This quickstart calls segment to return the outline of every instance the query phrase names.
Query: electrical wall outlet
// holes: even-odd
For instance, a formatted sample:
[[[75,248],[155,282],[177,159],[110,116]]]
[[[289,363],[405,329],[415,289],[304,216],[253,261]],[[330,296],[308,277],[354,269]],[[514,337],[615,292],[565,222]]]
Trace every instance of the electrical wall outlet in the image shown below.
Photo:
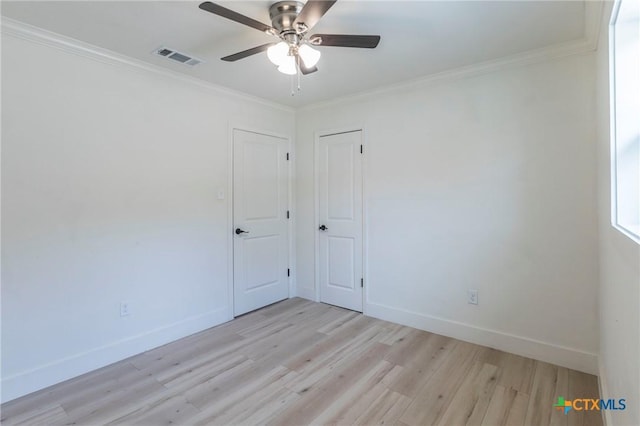
[[[469,289],[468,292],[468,303],[471,304],[478,305],[478,290],[473,289]]]
[[[121,317],[128,316],[130,313],[130,303],[126,301],[124,301],[120,303],[120,315]]]

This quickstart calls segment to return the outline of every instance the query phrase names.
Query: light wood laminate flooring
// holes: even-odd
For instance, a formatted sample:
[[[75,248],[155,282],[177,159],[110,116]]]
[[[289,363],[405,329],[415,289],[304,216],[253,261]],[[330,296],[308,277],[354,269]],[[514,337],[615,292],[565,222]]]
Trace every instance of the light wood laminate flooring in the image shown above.
[[[558,396],[598,398],[597,380],[595,376],[380,320],[336,307],[298,299],[290,299],[243,316],[232,321],[138,355],[2,405],[2,424],[91,425],[113,424],[178,425],[207,424],[231,425],[382,424],[409,425],[602,425],[600,412],[574,411],[566,415],[552,407]]]

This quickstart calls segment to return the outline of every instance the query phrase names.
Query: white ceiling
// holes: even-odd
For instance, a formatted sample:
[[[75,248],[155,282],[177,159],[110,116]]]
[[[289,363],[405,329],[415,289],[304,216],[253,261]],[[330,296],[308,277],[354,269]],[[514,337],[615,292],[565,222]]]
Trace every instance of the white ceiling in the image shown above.
[[[200,10],[197,2],[141,1],[42,1],[2,1],[2,15],[138,59],[193,76],[220,85],[287,105],[300,106],[364,91],[452,69],[583,38],[585,31],[585,1],[384,1],[338,0],[311,33],[379,34],[382,38],[377,49],[357,49],[330,47],[320,47],[322,54],[316,73],[302,77],[302,91],[294,97],[290,96],[290,77],[278,72],[263,53],[232,63],[222,62],[220,57],[266,43],[274,39],[256,30]],[[268,6],[275,1],[217,1],[222,5],[270,25]],[[189,53],[208,62],[192,68],[150,54],[161,44]]]

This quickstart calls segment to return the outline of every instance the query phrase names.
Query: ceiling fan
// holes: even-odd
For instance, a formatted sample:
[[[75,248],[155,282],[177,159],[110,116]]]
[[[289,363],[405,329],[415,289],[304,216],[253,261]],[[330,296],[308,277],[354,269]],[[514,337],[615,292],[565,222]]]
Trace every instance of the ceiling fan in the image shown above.
[[[270,6],[269,12],[272,25],[270,26],[214,3],[207,1],[200,4],[199,8],[214,14],[251,27],[270,35],[278,37],[281,41],[268,43],[221,58],[224,61],[233,62],[267,50],[268,59],[277,66],[279,71],[285,74],[296,75],[299,71],[303,74],[309,74],[319,70],[316,66],[321,54],[314,46],[328,46],[362,48],[375,48],[381,39],[379,35],[308,34],[312,29],[337,0],[309,0],[305,3],[292,0],[278,1]]]

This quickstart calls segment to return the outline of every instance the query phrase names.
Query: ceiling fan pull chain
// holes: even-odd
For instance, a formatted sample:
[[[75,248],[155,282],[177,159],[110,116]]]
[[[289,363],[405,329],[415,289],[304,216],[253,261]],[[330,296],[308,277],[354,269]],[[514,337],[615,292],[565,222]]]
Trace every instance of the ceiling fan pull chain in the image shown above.
[[[296,72],[297,78],[297,87],[298,93],[301,89],[301,82],[300,77],[301,73],[300,64],[300,56],[296,56],[297,61],[297,74]]]
[[[290,88],[292,98],[294,95],[295,97],[294,82],[294,78],[295,78],[292,74],[290,81]]]

